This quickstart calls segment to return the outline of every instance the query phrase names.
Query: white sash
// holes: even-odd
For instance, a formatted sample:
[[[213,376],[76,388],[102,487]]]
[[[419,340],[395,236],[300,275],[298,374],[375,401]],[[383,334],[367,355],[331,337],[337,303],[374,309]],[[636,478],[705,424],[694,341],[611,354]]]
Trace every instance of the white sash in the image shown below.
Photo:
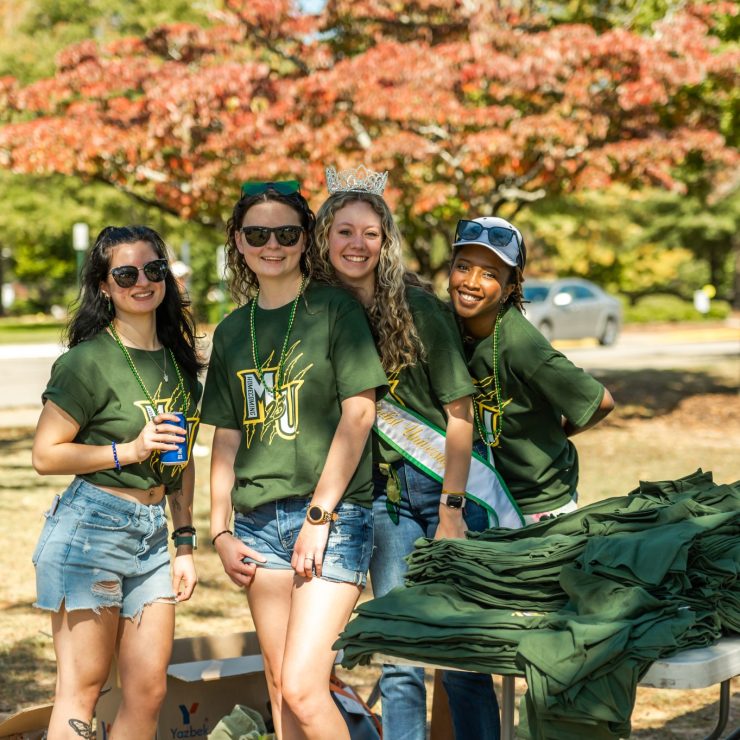
[[[437,481],[442,482],[445,468],[445,432],[414,412],[398,404],[387,396],[377,403],[377,414],[374,430],[381,438],[415,466]],[[466,497],[486,509],[491,527],[519,528],[525,525],[522,514],[495,468],[477,453],[473,451],[468,479],[465,487]]]

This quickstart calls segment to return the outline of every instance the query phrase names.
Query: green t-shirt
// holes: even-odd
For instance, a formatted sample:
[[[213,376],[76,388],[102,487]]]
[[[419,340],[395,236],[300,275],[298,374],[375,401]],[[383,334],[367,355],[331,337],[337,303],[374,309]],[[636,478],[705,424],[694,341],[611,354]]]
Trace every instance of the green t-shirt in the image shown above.
[[[168,353],[166,366],[168,381],[164,382],[162,373],[163,353],[127,348],[145,386],[156,403],[156,409],[148,401],[120,348],[109,333],[103,330],[92,338],[73,347],[57,359],[52,368],[50,380],[42,396],[44,401],[50,400],[70,415],[81,427],[73,441],[80,444],[101,445],[119,444],[135,440],[148,420],[160,412],[181,411],[187,415],[189,456],[198,431],[199,417],[197,406],[202,388],[197,380],[182,373],[185,390],[189,397],[189,404],[186,411],[179,389],[177,376]],[[143,462],[123,466],[121,470],[108,469],[79,476],[94,485],[140,489],[147,489],[165,483],[168,491],[177,490],[185,465],[164,465],[160,463],[160,454],[157,450]]]
[[[495,464],[524,515],[538,513],[566,505],[576,492],[578,480],[578,461],[576,449],[561,427],[561,414],[578,427],[587,423],[597,409],[604,395],[604,389],[601,384],[554,349],[517,309],[511,307],[502,318],[499,331],[499,378],[502,396],[502,434],[492,450]],[[499,414],[492,367],[492,334],[482,340],[467,345],[468,366],[477,389],[474,401],[478,415],[487,433],[492,436]]]
[[[446,429],[447,419],[443,406],[461,397],[472,396],[475,391],[466,364],[462,343],[454,315],[449,307],[433,295],[416,286],[409,286],[405,292],[416,329],[425,352],[425,358],[389,376],[390,395],[395,401],[422,416],[440,429]],[[374,434],[373,456],[376,461],[389,463],[401,459],[401,455]]]
[[[271,311],[257,307],[255,319],[258,350],[265,386],[256,372],[250,337],[250,303],[236,310],[223,320],[216,329],[204,396],[202,416],[204,422],[217,427],[242,430],[242,442],[235,458],[235,482],[231,500],[236,510],[244,513],[267,502],[290,497],[306,497],[312,495],[320,476],[341,415],[341,402],[370,388],[385,392],[387,383],[362,306],[345,290],[311,282],[297,306],[283,371],[284,402],[276,403],[271,391],[291,312],[291,303]],[[369,506],[372,492],[370,446],[368,442],[342,500]]]

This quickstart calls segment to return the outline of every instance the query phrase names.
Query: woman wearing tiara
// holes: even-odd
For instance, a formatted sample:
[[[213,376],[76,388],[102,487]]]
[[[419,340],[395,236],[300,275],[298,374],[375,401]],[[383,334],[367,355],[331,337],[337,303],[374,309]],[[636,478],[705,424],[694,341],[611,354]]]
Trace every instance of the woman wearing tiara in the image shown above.
[[[48,734],[53,739],[92,737],[91,718],[116,649],[123,697],[110,738],[152,738],[166,687],[166,674],[174,631],[175,603],[190,598],[196,583],[192,554],[195,544],[192,510],[194,471],[192,463],[166,464],[163,454],[185,441],[192,446],[198,422],[198,361],[191,318],[168,264],[166,246],[156,232],[144,226],[106,227],[99,234],[83,268],[79,305],[68,328],[69,350],[54,362],[33,444],[33,465],[39,473],[76,476],[62,496],[54,499],[33,557],[37,583],[37,607],[50,610],[57,665],[57,689]],[[176,553],[171,576],[164,502],[168,493]],[[190,434],[176,425],[175,411],[186,416]]]
[[[282,738],[349,738],[348,729],[330,695],[329,681],[336,654],[331,647],[346,623],[365,583],[372,545],[372,486],[369,435],[375,415],[376,390],[385,391],[386,381],[362,307],[343,290],[313,282],[311,273],[315,218],[295,181],[246,183],[227,226],[227,259],[232,274],[230,289],[241,306],[221,322],[215,333],[203,407],[203,421],[215,425],[211,474],[211,536],[229,578],[245,589],[264,659],[276,733]]]
[[[373,437],[375,546],[369,572],[375,597],[404,584],[405,560],[419,537],[463,537],[467,528],[478,530],[488,527],[487,511],[465,494],[471,458],[473,423],[471,397],[474,392],[454,318],[448,307],[422,286],[418,278],[403,267],[400,234],[382,194],[388,173],[376,173],[363,168],[337,173],[332,167],[326,171],[330,195],[317,214],[316,238],[318,251],[317,276],[350,287],[367,311],[390,386],[390,395],[379,404],[378,420]],[[424,740],[426,734],[426,695],[423,669],[386,664],[380,681],[384,739]],[[444,671],[443,682],[448,691],[457,737],[497,738],[500,719],[490,676]],[[403,436],[393,431],[414,423],[416,434]],[[436,445],[437,455],[424,455],[430,444]],[[425,443],[417,445],[411,440],[423,438]]]

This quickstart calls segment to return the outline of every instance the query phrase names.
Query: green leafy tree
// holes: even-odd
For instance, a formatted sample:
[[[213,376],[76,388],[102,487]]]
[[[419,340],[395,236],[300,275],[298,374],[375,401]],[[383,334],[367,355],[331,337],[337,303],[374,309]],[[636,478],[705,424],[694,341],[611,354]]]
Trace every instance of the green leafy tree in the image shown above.
[[[0,171],[0,199],[5,205],[0,211],[0,247],[11,251],[10,270],[16,280],[29,289],[27,308],[47,312],[53,304],[67,305],[76,293],[76,258],[72,244],[72,227],[75,222],[86,222],[90,227],[91,242],[99,231],[108,224],[144,223],[159,231],[171,247],[174,257],[180,257],[183,241],[191,244],[191,258],[195,269],[191,278],[191,294],[197,305],[204,305],[207,291],[216,280],[215,253],[220,235],[198,225],[185,222],[154,207],[143,205],[109,188],[94,184],[85,184],[73,178],[58,176],[40,178],[28,177],[19,178]]]
[[[329,0],[321,15],[306,17],[290,0],[224,0],[225,9],[212,27],[176,22],[127,39],[85,40],[59,53],[54,74],[27,86],[14,79],[0,79],[0,96],[6,103],[0,129],[0,164],[16,172],[68,174],[107,183],[169,213],[221,229],[242,180],[298,176],[316,205],[325,196],[323,166],[365,164],[393,172],[386,196],[395,209],[415,263],[428,276],[445,269],[445,246],[456,217],[483,212],[517,216],[539,202],[624,182],[630,188],[654,186],[687,193],[686,164],[697,157],[711,176],[712,199],[732,180],[740,159],[733,145],[736,50],[728,3],[686,3],[663,10],[658,0],[651,4],[601,3],[603,26],[596,23],[595,4],[570,4],[571,17],[549,18],[526,3],[461,3],[457,0]],[[625,22],[622,11],[640,7],[660,17],[648,28]]]
[[[195,306],[204,306],[208,290],[216,280],[214,250],[221,236],[214,231],[169,215],[105,184],[76,177],[23,175],[0,172],[0,199],[4,203],[0,215],[0,246],[11,258],[4,260],[4,280],[14,279],[29,288],[28,309],[47,311],[52,304],[68,304],[76,289],[76,260],[71,241],[72,224],[79,220],[89,223],[93,239],[96,228],[111,223],[146,223],[158,229],[169,243],[176,247],[186,240],[191,244],[191,259],[195,268],[189,282]],[[208,27],[210,12],[220,8],[220,2],[180,0],[7,0],[0,7],[0,76],[10,75],[22,82],[30,83],[54,73],[56,55],[71,44],[91,38],[104,42],[129,34],[143,35],[165,23],[176,21],[196,22]]]
[[[690,298],[692,291],[707,283],[708,271],[705,264],[697,261],[690,250],[677,245],[672,248],[650,236],[647,228],[640,224],[640,218],[652,212],[655,201],[664,196],[660,190],[633,191],[624,186],[614,186],[606,191],[585,191],[566,197],[544,201],[522,213],[518,221],[531,239],[527,271],[529,275],[546,277],[573,275],[593,280],[612,291],[624,294],[632,302],[652,292],[670,293],[685,299]]]
[[[208,26],[210,12],[218,10],[222,4],[216,0],[116,0],[4,0],[4,7],[0,8],[0,76],[11,75],[23,82],[30,82],[54,74],[56,54],[72,44],[91,38],[104,43],[120,36],[143,35],[165,23],[188,22]]]

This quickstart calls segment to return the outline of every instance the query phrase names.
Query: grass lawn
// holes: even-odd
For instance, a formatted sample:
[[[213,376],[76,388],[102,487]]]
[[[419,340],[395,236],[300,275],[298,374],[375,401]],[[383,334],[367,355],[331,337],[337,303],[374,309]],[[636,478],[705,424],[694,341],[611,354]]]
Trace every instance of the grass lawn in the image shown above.
[[[38,318],[34,317],[12,318],[0,318],[0,344],[60,343],[60,341],[64,324],[44,316]]]
[[[619,409],[598,428],[575,438],[581,461],[580,501],[586,503],[632,490],[640,479],[672,479],[701,468],[712,471],[718,483],[740,479],[740,398],[737,387],[739,361],[728,360],[711,369],[686,371],[665,370],[606,373],[601,376],[615,395]],[[31,555],[42,524],[42,515],[54,494],[65,487],[68,477],[39,478],[30,467],[31,429],[0,429],[0,511],[6,536],[0,552],[0,570],[3,574],[0,608],[0,714],[50,699],[53,695],[55,665],[48,616],[32,608],[35,592]],[[224,575],[218,558],[205,537],[197,555],[199,584],[192,600],[178,607],[177,632],[179,636],[234,632],[253,628],[244,596]],[[718,688],[685,692],[639,688],[633,719],[633,737],[649,740],[703,737],[713,728],[717,709]],[[208,532],[208,458],[197,459],[196,525],[201,533]],[[378,674],[377,666],[342,673],[366,697]],[[740,725],[740,683],[735,682],[729,727]],[[211,429],[203,428],[199,442],[210,446]],[[524,683],[518,680],[518,692],[524,691]]]

